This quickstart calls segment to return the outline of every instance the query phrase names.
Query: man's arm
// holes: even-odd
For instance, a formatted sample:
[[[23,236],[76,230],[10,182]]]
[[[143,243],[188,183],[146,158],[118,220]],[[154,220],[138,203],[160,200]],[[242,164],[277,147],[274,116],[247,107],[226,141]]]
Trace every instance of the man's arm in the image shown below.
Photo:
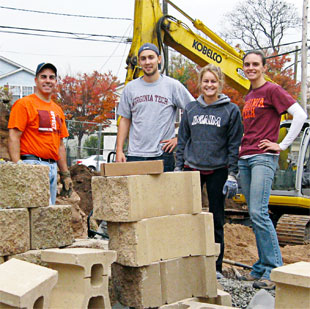
[[[116,162],[126,162],[126,158],[124,153],[123,150],[124,144],[129,132],[129,130],[131,123],[131,119],[126,118],[122,117],[119,123],[119,125],[117,135],[116,157]]]
[[[66,157],[66,151],[65,146],[63,142],[63,139],[61,139],[59,149],[59,154],[60,158],[57,162],[59,168],[61,172],[68,172],[68,169]]]
[[[23,132],[15,128],[11,129],[9,129],[8,148],[9,154],[12,162],[17,163],[20,159],[20,139]]]

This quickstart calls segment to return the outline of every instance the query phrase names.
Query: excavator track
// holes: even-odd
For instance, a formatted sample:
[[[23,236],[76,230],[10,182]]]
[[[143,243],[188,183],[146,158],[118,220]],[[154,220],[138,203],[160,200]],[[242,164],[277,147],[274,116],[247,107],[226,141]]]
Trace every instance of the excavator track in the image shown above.
[[[302,245],[310,243],[310,216],[284,214],[278,221],[277,225],[276,230],[278,237],[279,243],[281,246],[288,245]]]

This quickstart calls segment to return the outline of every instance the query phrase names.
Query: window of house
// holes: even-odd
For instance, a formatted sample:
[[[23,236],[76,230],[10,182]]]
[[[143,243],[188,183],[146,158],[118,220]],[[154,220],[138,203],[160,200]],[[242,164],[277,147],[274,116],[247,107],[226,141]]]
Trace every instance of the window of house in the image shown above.
[[[10,90],[12,94],[12,104],[19,99],[20,99],[21,95],[20,97],[21,93],[21,87],[19,86],[10,86]]]
[[[27,86],[23,86],[22,89],[22,97],[24,97],[29,95],[33,93],[33,87],[29,86],[31,87]]]

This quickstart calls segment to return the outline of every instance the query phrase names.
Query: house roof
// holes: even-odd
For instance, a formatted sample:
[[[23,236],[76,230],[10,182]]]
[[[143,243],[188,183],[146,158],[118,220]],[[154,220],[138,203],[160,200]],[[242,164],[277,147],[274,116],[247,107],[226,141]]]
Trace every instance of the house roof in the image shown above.
[[[25,71],[35,76],[35,72],[34,71],[23,66],[11,60],[0,55],[0,62],[1,60],[10,64],[11,65],[16,67],[16,69],[1,75],[0,74],[0,79],[17,73],[21,71]]]

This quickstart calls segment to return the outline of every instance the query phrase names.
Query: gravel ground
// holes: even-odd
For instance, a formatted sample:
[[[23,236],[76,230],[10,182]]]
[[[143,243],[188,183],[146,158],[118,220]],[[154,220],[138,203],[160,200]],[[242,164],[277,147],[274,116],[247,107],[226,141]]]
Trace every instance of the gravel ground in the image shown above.
[[[247,308],[250,302],[253,297],[259,290],[252,287],[253,282],[242,281],[229,278],[221,278],[223,279],[218,279],[218,281],[224,289],[227,292],[231,295],[233,307],[244,308],[242,309]],[[272,291],[268,291],[273,297],[275,296],[275,292],[274,290]]]

